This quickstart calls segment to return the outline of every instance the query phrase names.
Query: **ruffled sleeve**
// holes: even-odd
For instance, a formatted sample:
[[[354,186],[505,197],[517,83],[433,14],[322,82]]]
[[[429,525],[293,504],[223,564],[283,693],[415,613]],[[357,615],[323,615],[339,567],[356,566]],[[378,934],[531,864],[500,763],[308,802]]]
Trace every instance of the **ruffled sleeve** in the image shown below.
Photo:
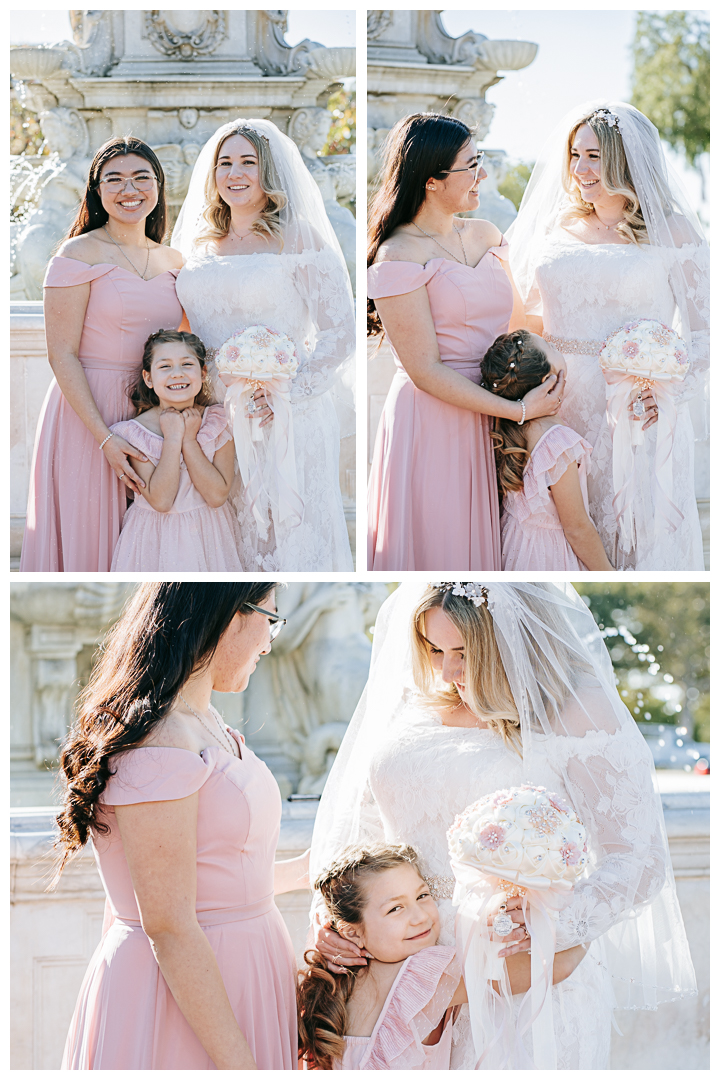
[[[229,428],[224,406],[219,403],[206,408],[203,417],[202,423],[197,435],[197,442],[211,461],[215,453],[224,445],[233,438],[232,433]]]
[[[118,422],[110,426],[111,431],[125,439],[133,446],[154,461],[158,461],[162,452],[163,442],[162,436],[150,431],[136,420],[132,419]]]
[[[530,513],[542,512],[552,497],[548,489],[562,477],[571,463],[576,462],[585,477],[592,449],[591,445],[571,428],[557,424],[544,434],[534,448],[523,478],[523,494]],[[582,484],[584,497],[586,490]]]
[[[437,1026],[444,1017],[460,981],[462,972],[453,947],[435,946],[423,950],[408,960],[392,988],[380,1020],[373,1034],[368,1052],[360,1066],[363,1070],[414,1069],[421,1068],[426,1060],[426,1050],[422,1042]]]
[[[47,267],[43,287],[70,287],[88,283],[116,269],[115,265],[110,263],[104,263],[92,265],[75,259],[54,255]]]
[[[184,749],[165,747],[140,747],[114,755],[110,760],[110,767],[113,773],[100,797],[102,803],[112,806],[145,802],[178,800],[190,796],[200,789],[213,770],[212,760],[208,763],[199,755]]]
[[[424,266],[418,263],[399,261],[388,261],[370,266],[367,271],[367,294],[370,299],[374,299],[410,293],[427,284],[437,273],[442,260],[436,259],[430,261]]]

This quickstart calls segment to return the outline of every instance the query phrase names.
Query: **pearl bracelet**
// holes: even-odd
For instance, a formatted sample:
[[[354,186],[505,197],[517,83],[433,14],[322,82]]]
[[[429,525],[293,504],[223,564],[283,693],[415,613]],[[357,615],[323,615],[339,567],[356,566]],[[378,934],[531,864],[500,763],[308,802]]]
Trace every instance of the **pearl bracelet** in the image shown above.
[[[111,432],[110,432],[101,443],[99,447],[100,450],[102,450],[105,444],[113,437],[115,433]]]
[[[518,422],[518,426],[522,426],[524,424],[526,417],[526,406],[524,400],[521,399],[517,402],[521,404],[522,412],[522,418]]]

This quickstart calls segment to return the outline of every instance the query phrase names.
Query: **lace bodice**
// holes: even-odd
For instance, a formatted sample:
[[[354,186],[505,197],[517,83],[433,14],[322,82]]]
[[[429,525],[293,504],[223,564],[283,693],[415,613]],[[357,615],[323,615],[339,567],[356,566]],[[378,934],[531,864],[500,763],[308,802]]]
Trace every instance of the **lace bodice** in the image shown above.
[[[325,248],[319,251],[308,250],[297,254],[260,253],[235,256],[215,255],[205,251],[191,257],[178,275],[177,293],[194,331],[208,347],[218,348],[236,331],[250,325],[265,325],[289,336],[295,343],[300,366],[291,391],[292,401],[298,401],[321,394],[331,388],[343,365],[353,352],[355,340],[353,311],[344,268],[332,250]]]

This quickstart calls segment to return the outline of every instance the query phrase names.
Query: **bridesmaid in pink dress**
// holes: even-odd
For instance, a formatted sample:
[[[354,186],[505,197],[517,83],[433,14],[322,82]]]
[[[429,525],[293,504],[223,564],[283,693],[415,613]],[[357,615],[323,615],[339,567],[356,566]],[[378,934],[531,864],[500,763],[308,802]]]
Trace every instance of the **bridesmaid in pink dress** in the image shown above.
[[[501,563],[498,495],[487,416],[497,414],[518,420],[557,412],[562,394],[562,381],[544,384],[519,402],[501,401],[480,387],[480,360],[491,343],[511,322],[514,295],[507,262],[507,244],[494,224],[478,219],[457,219],[454,215],[478,208],[478,184],[486,176],[469,128],[455,118],[434,114],[416,114],[400,120],[389,136],[382,182],[371,208],[368,265],[368,333],[387,333],[398,368],[384,407],[376,439],[369,488],[368,525],[368,570],[383,571],[417,570],[434,571],[500,570]]]
[[[63,863],[90,838],[107,895],[105,931],[84,978],[69,1031],[62,1068],[76,1070],[297,1069],[297,1037],[294,958],[290,938],[273,896],[307,884],[307,856],[274,864],[281,814],[281,795],[272,774],[210,705],[211,689],[239,693],[285,620],[277,618],[273,583],[156,583],[141,585],[115,629],[81,699],[78,718],[63,748],[62,769],[68,794],[58,820]]]
[[[85,197],[67,239],[48,266],[45,281],[45,314],[48,355],[55,377],[49,389],[39,419],[32,464],[27,516],[20,571],[109,571],[126,506],[127,488],[137,493],[144,485],[127,456],[132,444],[109,431],[111,425],[132,415],[125,387],[137,372],[145,339],[159,328],[177,328],[183,314],[175,292],[175,278],[183,263],[179,253],[163,245],[166,217],[163,170],[152,148],[135,138],[116,138],[99,149],[91,165]]]

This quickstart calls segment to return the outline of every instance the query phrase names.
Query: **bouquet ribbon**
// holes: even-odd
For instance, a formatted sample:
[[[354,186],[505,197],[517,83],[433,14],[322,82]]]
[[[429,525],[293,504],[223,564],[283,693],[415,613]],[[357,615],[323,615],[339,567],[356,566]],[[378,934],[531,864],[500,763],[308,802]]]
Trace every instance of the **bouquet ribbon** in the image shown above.
[[[227,388],[225,399],[226,414],[232,427],[239,470],[244,486],[244,501],[254,516],[262,538],[266,538],[269,522],[268,511],[271,507],[274,520],[295,528],[303,520],[304,504],[297,490],[297,481],[293,434],[293,420],[290,396],[291,377],[249,372],[245,375],[220,374],[220,378]],[[260,382],[274,413],[273,421],[269,428],[268,455],[272,469],[270,491],[266,488],[256,444],[262,440],[254,438],[253,427],[255,420],[245,415],[249,400]]]
[[[627,407],[637,393],[638,380],[652,382],[653,393],[658,407],[657,433],[653,469],[653,497],[655,512],[655,532],[656,538],[662,528],[674,533],[684,518],[674,500],[672,466],[672,446],[677,413],[674,392],[670,386],[683,380],[658,377],[657,373],[644,375],[641,371],[631,372],[609,369],[603,372],[607,385],[607,399],[606,416],[612,438],[613,456],[613,506],[623,545],[627,551],[634,546],[636,540],[633,507],[637,481],[635,428],[642,436],[641,421],[632,420]]]
[[[555,917],[572,887],[568,882],[537,878],[528,878],[518,883],[527,891],[522,901],[522,910],[532,939],[531,962],[531,986],[522,1001],[516,1018],[506,964],[498,959],[498,952],[510,941],[493,939],[488,917],[493,911],[492,899],[501,891],[500,880],[467,865],[452,863],[457,882],[453,901],[458,907],[456,922],[456,940],[463,967],[469,1005],[473,1038],[477,1060],[475,1069],[557,1069],[557,1061],[552,1002],[553,966],[555,951]],[[532,1058],[526,1051],[522,1038],[528,1031],[532,1032]],[[491,986],[497,980],[499,992]]]

